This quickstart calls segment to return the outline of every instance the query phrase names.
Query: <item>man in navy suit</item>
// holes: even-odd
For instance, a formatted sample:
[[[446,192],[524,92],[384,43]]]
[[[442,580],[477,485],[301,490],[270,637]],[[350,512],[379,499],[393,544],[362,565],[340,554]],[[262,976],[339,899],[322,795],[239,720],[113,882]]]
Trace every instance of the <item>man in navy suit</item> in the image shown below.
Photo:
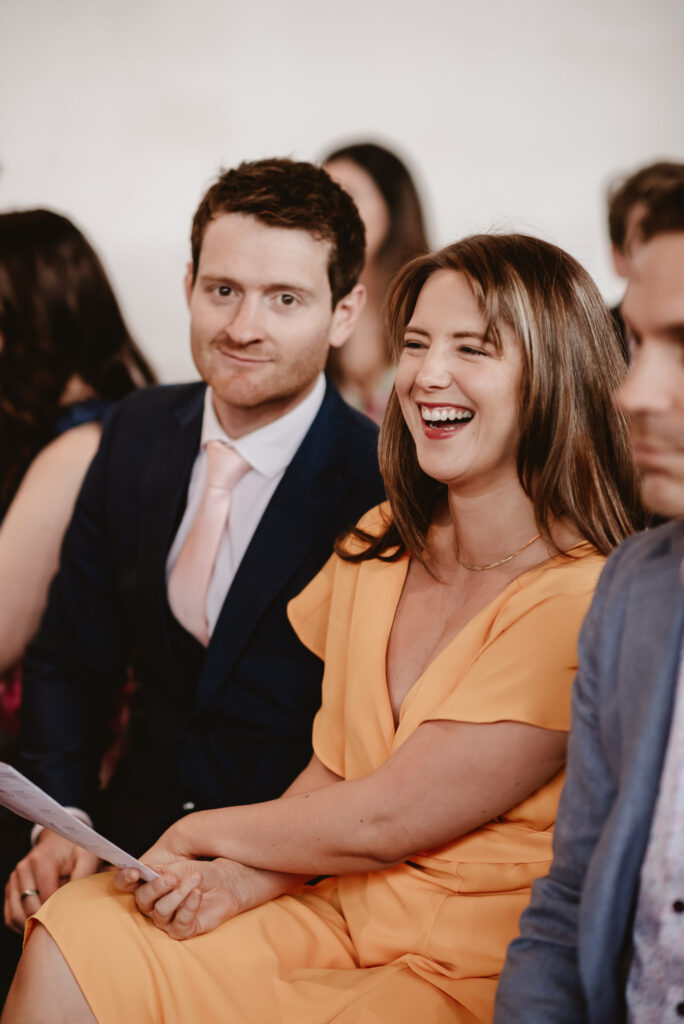
[[[320,168],[284,159],[248,163],[222,174],[200,202],[192,228],[192,260],[186,278],[193,357],[203,383],[153,388],[134,394],[112,413],[78,501],[41,628],[28,654],[24,674],[23,751],[28,773],[49,793],[136,855],[142,853],[171,822],[189,810],[275,798],[310,759],[312,719],[319,705],[322,664],[297,639],[286,617],[286,605],[326,562],[337,536],[384,496],[376,455],[376,427],[345,404],[322,374],[328,351],[348,339],[366,297],[359,278],[364,258],[364,229],[352,200]],[[202,503],[211,442],[236,449],[245,469],[232,491],[229,517],[220,539],[203,614],[207,636],[195,633],[170,610],[167,585]],[[98,859],[47,830],[12,873],[6,891],[5,918],[16,930],[63,879],[96,871]],[[125,749],[105,789],[100,788],[99,768],[129,665],[136,683]]]
[[[647,507],[671,521],[627,540],[608,560],[580,636],[579,672],[575,684],[567,776],[555,832],[554,860],[548,877],[535,885],[531,904],[521,919],[521,936],[511,944],[498,991],[496,1024],[649,1024],[684,1019],[684,185],[659,196],[642,225],[644,243],[635,259],[623,310],[630,340],[632,366],[616,399],[630,418],[636,460],[642,472],[642,497]]]

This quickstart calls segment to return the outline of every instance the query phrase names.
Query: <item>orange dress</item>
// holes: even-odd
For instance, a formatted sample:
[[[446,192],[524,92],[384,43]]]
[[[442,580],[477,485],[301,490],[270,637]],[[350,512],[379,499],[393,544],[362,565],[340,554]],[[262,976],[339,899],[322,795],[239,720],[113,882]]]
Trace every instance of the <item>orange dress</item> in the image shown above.
[[[438,849],[418,852],[408,862],[383,871],[330,878],[247,912],[204,935],[182,942],[171,940],[135,910],[132,897],[116,893],[107,873],[67,885],[46,903],[37,916],[59,944],[99,1023],[176,1022],[319,1024],[328,1022],[401,1024],[492,1021],[496,981],[534,879],[546,873],[550,862],[552,830],[563,779],[561,774],[500,818]],[[426,720],[442,719],[482,723],[512,719],[559,731],[570,728],[570,688],[576,667],[577,635],[604,560],[586,543],[573,549],[574,558],[555,558],[515,579],[453,639],[428,667],[405,698],[396,731],[387,689],[384,661],[390,632],[409,561],[350,564],[334,556],[290,607],[290,619],[304,643],[325,659],[322,706],[314,723],[314,749],[324,764],[347,780],[374,772]]]

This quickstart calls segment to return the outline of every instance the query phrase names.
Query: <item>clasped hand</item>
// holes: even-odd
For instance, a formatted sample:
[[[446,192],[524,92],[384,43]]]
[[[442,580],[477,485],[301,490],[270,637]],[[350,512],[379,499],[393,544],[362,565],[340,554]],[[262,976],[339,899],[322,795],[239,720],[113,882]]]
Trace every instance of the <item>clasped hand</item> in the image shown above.
[[[138,909],[174,939],[187,939],[207,932],[242,912],[260,905],[303,884],[308,877],[256,868],[225,858],[206,860],[192,859],[195,854],[188,844],[187,830],[177,824],[169,828],[141,859],[159,873],[160,877],[148,883],[141,882],[138,870],[129,868],[118,870],[114,879],[117,888],[134,896]]]
[[[114,877],[115,885],[119,890],[133,894],[138,909],[172,938],[182,940],[202,934],[264,900],[258,899],[254,882],[258,879],[259,871],[226,859],[221,858],[208,861],[185,860],[162,864],[152,864],[161,876],[149,883],[141,883],[138,870],[130,868],[119,870]],[[150,862],[146,854],[145,861]]]

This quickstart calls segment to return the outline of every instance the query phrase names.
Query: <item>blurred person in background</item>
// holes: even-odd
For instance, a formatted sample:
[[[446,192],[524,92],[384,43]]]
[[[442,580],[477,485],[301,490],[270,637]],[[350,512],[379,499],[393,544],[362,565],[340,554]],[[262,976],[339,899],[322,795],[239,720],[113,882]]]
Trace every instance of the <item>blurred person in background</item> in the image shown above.
[[[414,181],[405,165],[397,155],[376,143],[362,142],[336,149],[323,160],[324,169],[353,197],[365,226],[367,250],[365,267],[361,279],[367,290],[367,302],[352,336],[343,348],[331,351],[326,370],[348,402],[380,423],[391,391],[394,372],[383,327],[382,308],[390,281],[402,265],[428,249],[422,206]]]
[[[641,168],[630,175],[618,178],[609,188],[607,197],[608,207],[608,224],[614,268],[618,276],[627,279],[633,266],[636,253],[643,242],[642,227],[644,219],[656,199],[673,185],[684,183],[684,162],[659,161]],[[611,312],[622,342],[624,354],[628,356],[625,324],[619,303]]]
[[[18,667],[44,611],[49,583],[57,568],[60,545],[81,484],[100,439],[102,421],[111,405],[139,386],[154,382],[154,373],[131,338],[102,265],[84,236],[65,216],[39,209],[0,214],[0,716],[6,744],[16,732],[20,687]]]
[[[45,209],[0,213],[0,760],[12,761],[16,759],[21,695],[21,667],[26,647],[36,631],[47,600],[49,584],[57,569],[60,548],[85,472],[99,444],[102,421],[114,403],[139,386],[154,382],[154,373],[130,336],[102,264],[88,242],[68,218]],[[0,809],[0,871],[4,879],[28,843],[28,825]],[[0,924],[0,1003],[20,951],[19,938]]]

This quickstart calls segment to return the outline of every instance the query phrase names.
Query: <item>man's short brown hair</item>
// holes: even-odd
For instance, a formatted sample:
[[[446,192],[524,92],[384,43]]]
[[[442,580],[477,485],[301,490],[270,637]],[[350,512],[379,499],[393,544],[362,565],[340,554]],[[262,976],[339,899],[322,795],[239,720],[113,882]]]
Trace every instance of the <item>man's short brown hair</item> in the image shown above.
[[[193,280],[197,274],[201,245],[207,226],[215,217],[231,213],[250,215],[268,226],[307,231],[316,238],[328,241],[331,246],[328,268],[333,308],[356,284],[363,269],[365,253],[365,233],[363,224],[353,200],[324,170],[309,163],[276,158],[242,163],[236,168],[223,171],[204,196],[194,216],[191,235]]]
[[[643,204],[646,215],[658,195],[674,185],[684,183],[684,163],[669,161],[660,161],[642,168],[630,176],[620,179],[611,185],[608,191],[608,219],[610,238],[615,248],[622,250],[626,240],[627,224],[630,212],[638,204]]]
[[[684,232],[684,180],[660,193],[653,201],[641,224],[641,237],[644,243],[657,235],[669,232]]]

